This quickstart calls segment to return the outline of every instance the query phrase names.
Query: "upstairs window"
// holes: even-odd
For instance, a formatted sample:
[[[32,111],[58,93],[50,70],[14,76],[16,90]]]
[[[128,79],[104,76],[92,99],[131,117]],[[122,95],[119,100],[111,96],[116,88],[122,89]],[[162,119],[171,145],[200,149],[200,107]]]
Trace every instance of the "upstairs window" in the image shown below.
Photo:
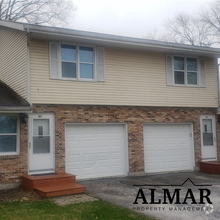
[[[167,81],[167,85],[186,86],[190,86],[205,87],[205,63],[204,59],[201,59],[193,57],[177,56],[167,55],[166,60],[166,69]]]
[[[61,66],[62,78],[87,79],[94,79],[94,51],[93,47],[77,46],[61,44]]]
[[[105,82],[104,67],[104,48],[100,47],[83,46],[81,45],[66,44],[54,42],[50,42],[49,46],[50,52],[50,79],[79,80],[96,81]]]
[[[198,80],[197,77],[197,59],[195,58],[190,58],[184,57],[174,56],[174,83],[178,85],[197,85]]]
[[[79,48],[79,58],[80,78],[91,79],[95,78],[94,77],[94,55],[93,48],[89,47],[85,47],[81,46]]]
[[[62,77],[67,78],[76,78],[76,67],[77,61],[76,56],[77,58],[76,52],[76,48],[75,46],[67,45],[61,45],[61,65]]]

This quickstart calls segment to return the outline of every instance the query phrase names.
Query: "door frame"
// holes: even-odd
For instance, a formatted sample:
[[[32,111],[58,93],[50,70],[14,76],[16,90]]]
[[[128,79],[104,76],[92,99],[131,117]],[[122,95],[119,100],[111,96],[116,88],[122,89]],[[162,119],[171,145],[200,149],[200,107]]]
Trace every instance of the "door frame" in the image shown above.
[[[216,161],[217,159],[217,141],[216,136],[217,138],[216,129],[216,122],[215,115],[210,115],[206,114],[208,115],[200,115],[200,129],[201,145],[201,157],[202,161]],[[215,158],[211,158],[203,159],[203,136],[202,132],[203,134],[202,121],[204,119],[212,119],[213,136],[213,143],[215,150],[215,156],[216,156]]]
[[[51,173],[55,173],[55,117],[53,113],[31,113],[29,114],[28,115],[29,118],[28,123],[28,158],[28,174],[42,174]],[[52,158],[53,160],[53,170],[47,171],[30,171],[30,159],[31,161],[30,152],[31,154],[30,149],[32,149],[31,147],[32,133],[31,129],[33,129],[32,126],[32,121],[34,116],[42,116],[38,118],[53,120],[52,121],[52,127],[51,125],[50,130],[52,133],[51,135],[52,139],[52,143],[51,148],[53,156]]]

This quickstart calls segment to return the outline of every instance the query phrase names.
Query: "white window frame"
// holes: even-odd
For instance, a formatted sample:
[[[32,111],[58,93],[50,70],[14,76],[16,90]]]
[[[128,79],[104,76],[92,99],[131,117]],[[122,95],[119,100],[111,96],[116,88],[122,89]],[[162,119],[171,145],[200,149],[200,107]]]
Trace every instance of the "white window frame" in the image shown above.
[[[0,133],[0,136],[7,135],[16,135],[16,151],[14,152],[0,152],[0,156],[13,155],[19,155],[20,153],[20,116],[17,114],[7,114],[1,113],[0,116],[16,116],[17,118],[17,133]]]
[[[94,45],[78,44],[74,44],[63,42],[59,42],[59,53],[60,71],[60,79],[65,80],[82,81],[86,81],[95,82],[97,80],[96,73],[96,47]],[[61,45],[66,45],[75,46],[76,48],[76,78],[63,77],[62,74],[62,67],[61,50]],[[79,51],[80,46],[84,47],[88,47],[93,48],[93,63],[85,62],[80,62]],[[86,63],[93,64],[93,79],[85,78],[80,78],[80,63]],[[66,62],[70,62],[72,63],[74,62],[68,61]]]
[[[173,67],[172,66],[173,70],[173,85],[176,86],[182,86],[186,87],[184,86],[191,87],[199,87],[199,76],[200,70],[199,63],[199,59],[198,57],[190,56],[177,55],[173,55],[172,58],[173,59],[172,63]],[[186,83],[182,84],[176,84],[175,81],[175,74],[174,61],[174,57],[180,57],[184,58],[184,70],[180,70],[179,71],[184,72],[184,82]],[[197,71],[189,71],[192,72],[196,72],[197,74],[197,83],[196,85],[188,84],[187,69],[187,58],[191,58],[196,59],[197,63]],[[179,70],[177,70],[175,70],[177,71]]]

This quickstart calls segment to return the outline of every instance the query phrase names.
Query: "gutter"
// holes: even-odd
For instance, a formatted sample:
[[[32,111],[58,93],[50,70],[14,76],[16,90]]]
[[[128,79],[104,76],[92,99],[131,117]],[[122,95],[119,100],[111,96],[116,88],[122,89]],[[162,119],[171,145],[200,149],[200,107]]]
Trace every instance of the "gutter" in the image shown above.
[[[0,106],[0,113],[32,113],[33,111],[32,107],[16,107],[12,106],[14,107],[6,106]]]
[[[113,35],[100,33],[91,32],[75,30],[69,29],[52,27],[42,26],[36,25],[24,24],[24,29],[29,30],[31,34],[32,33],[36,33],[54,36],[57,36],[73,38],[80,38],[80,39],[96,41],[100,43],[110,43],[122,45],[126,46],[140,46],[146,48],[157,48],[167,50],[174,50],[190,52],[195,52],[213,55],[220,57],[220,49],[216,48],[203,47],[172,43],[170,42],[165,42],[140,38],[134,38],[130,37]]]
[[[32,107],[30,106],[0,106],[0,110],[8,110],[6,109],[11,110],[20,110],[18,111],[23,110],[29,110],[27,111],[32,110]]]

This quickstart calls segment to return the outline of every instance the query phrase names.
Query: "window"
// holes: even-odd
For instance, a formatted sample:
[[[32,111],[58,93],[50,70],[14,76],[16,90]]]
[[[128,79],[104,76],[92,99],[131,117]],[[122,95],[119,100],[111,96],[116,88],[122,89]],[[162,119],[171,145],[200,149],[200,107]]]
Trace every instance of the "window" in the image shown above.
[[[76,48],[75,46],[67,45],[61,45],[61,61],[62,77],[69,78],[76,78]]]
[[[179,85],[197,85],[197,63],[197,59],[195,58],[188,58],[184,57],[174,56],[174,84]]]
[[[103,47],[95,47],[87,46],[72,44],[68,44],[56,42],[49,42],[50,69],[50,79],[73,80],[91,81],[104,82],[105,80],[105,51]]]
[[[94,58],[93,52],[93,48],[88,47],[84,47],[80,46],[79,49],[79,53],[80,71],[80,78],[84,78],[93,79],[94,60],[93,56]]]
[[[179,56],[167,55],[166,58],[166,75],[167,85],[176,86],[187,86],[206,87],[206,81],[205,64],[205,60],[202,58]]]
[[[0,115],[0,155],[9,155],[18,154],[18,150],[19,134],[19,117],[14,115]]]
[[[77,46],[61,44],[61,68],[62,78],[82,79],[86,79],[93,80],[94,78],[94,51],[93,47]]]

